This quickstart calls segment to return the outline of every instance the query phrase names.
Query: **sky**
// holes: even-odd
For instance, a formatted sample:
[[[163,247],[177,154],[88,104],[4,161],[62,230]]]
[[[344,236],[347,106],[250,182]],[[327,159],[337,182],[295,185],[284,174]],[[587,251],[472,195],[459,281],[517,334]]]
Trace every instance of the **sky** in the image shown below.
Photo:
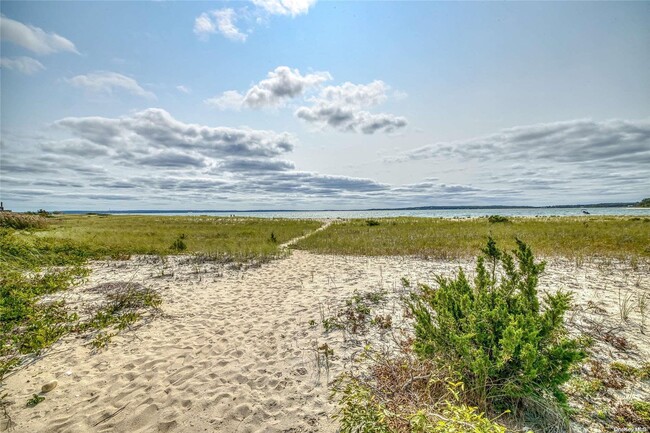
[[[485,205],[550,205],[637,201],[650,195],[650,2],[426,2],[279,0],[203,2],[38,2],[0,2],[0,201],[13,210],[254,209],[358,209],[382,207]]]

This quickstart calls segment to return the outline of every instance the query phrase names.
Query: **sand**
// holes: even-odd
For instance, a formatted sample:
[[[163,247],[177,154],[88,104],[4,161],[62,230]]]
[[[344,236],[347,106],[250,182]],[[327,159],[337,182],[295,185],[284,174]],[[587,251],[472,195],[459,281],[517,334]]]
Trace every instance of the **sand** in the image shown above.
[[[92,351],[85,340],[68,336],[56,344],[46,355],[7,378],[5,387],[13,404],[8,408],[16,431],[23,432],[286,432],[334,432],[338,429],[331,415],[336,408],[329,399],[328,381],[350,366],[360,342],[345,341],[341,332],[323,333],[321,317],[356,291],[365,292],[382,288],[391,294],[383,307],[388,313],[401,317],[397,301],[403,276],[414,282],[431,282],[434,274],[452,274],[459,263],[399,257],[346,257],[293,251],[286,257],[257,267],[236,269],[229,265],[197,261],[187,257],[134,257],[124,262],[104,261],[91,263],[92,274],[86,283],[63,295],[67,301],[82,304],[89,301],[88,289],[105,282],[132,281],[160,291],[164,299],[164,315],[116,336],[106,350]],[[634,355],[603,346],[603,357],[634,362],[650,358],[650,339],[639,331],[641,315],[635,310],[624,324],[619,318],[619,293],[650,294],[650,274],[646,265],[635,267],[622,263],[575,263],[563,259],[550,262],[541,286],[575,290],[579,312],[570,319],[577,326],[586,326],[585,318],[601,318],[603,330],[610,324],[638,347]],[[36,408],[25,408],[25,402],[45,384],[55,380],[57,385]],[[327,342],[335,352],[328,368],[318,361],[317,347]],[[595,303],[604,310],[594,313],[587,303]],[[647,386],[635,392],[649,397]],[[461,263],[471,271],[472,262]]]

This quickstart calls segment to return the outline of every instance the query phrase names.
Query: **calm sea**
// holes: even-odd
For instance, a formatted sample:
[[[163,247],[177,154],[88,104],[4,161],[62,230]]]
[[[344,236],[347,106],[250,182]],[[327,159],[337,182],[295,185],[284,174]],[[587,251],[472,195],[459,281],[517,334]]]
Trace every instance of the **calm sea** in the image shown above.
[[[611,216],[640,216],[650,217],[650,208],[609,208],[521,208],[481,209],[454,209],[432,210],[391,210],[337,211],[265,211],[261,212],[255,211],[244,212],[228,211],[174,211],[168,212],[134,211],[104,212],[112,214],[188,216],[194,215],[223,216],[233,215],[241,217],[284,218],[375,218],[404,216],[442,218],[469,218],[493,215],[532,217],[539,216],[579,216],[586,215],[583,211],[589,212],[590,215]],[[84,213],[82,212],[65,212],[69,213]]]

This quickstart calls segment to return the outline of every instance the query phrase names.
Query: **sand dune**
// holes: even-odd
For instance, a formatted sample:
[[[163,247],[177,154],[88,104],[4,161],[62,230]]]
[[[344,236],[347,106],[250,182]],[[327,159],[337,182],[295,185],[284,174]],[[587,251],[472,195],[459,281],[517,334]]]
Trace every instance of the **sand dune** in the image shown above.
[[[250,269],[229,269],[227,265],[197,262],[185,257],[170,257],[165,262],[153,257],[135,257],[125,262],[93,262],[91,279],[82,286],[62,295],[70,302],[83,301],[87,288],[109,281],[133,281],[160,291],[164,299],[163,310],[165,315],[115,338],[106,350],[95,353],[78,339],[68,338],[56,344],[48,355],[7,378],[7,389],[14,404],[9,409],[18,432],[146,432],[157,431],[202,432],[336,432],[336,424],[330,417],[335,406],[329,401],[328,380],[349,366],[354,345],[343,341],[339,332],[324,335],[321,325],[321,312],[349,297],[356,290],[363,292],[383,288],[397,294],[401,276],[415,281],[431,281],[434,273],[451,273],[458,267],[455,263],[395,257],[370,258],[317,255],[294,250],[288,257]],[[577,304],[584,305],[590,301],[598,303],[615,319],[617,289],[650,291],[650,277],[646,269],[612,271],[612,265],[583,264],[579,267],[558,259],[550,265],[542,285],[557,282],[553,287],[577,290]],[[650,357],[650,341],[634,328],[639,318],[633,315],[629,325],[629,338],[637,343],[643,355]],[[58,380],[58,386],[35,408],[26,408],[24,403],[46,383]],[[335,355],[328,372],[317,362],[317,347],[324,342],[334,348]],[[394,302],[389,302],[390,313],[399,315]]]

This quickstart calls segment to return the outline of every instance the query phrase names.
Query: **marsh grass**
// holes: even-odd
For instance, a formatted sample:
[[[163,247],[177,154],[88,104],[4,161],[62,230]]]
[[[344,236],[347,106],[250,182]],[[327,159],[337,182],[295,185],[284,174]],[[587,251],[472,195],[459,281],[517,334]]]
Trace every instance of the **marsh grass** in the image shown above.
[[[201,254],[207,257],[216,257],[227,256],[237,261],[246,261],[252,257],[275,256],[280,254],[278,245],[317,229],[322,223],[312,220],[274,219],[266,218],[243,218],[188,216],[142,216],[120,215],[101,216],[97,215],[65,215],[52,218],[52,229],[38,233],[43,238],[81,245],[96,256],[118,257],[123,255],[140,254],[165,255],[180,253]]]
[[[515,248],[514,238],[525,239],[538,255],[548,257],[559,256],[575,259],[577,263],[583,261],[585,257],[605,257],[631,260],[638,263],[639,258],[650,259],[650,218],[608,217],[589,217],[568,217],[508,218],[508,223],[493,223],[487,218],[465,219],[417,218],[405,217],[379,219],[380,224],[370,227],[364,219],[348,220],[334,223],[328,228],[298,242],[294,247],[318,253],[379,256],[377,255],[406,255],[444,259],[471,257],[484,243],[489,235],[508,249]]]
[[[27,214],[8,212],[0,212],[0,228],[25,229],[44,228],[47,226],[48,222],[44,216],[40,215]]]

